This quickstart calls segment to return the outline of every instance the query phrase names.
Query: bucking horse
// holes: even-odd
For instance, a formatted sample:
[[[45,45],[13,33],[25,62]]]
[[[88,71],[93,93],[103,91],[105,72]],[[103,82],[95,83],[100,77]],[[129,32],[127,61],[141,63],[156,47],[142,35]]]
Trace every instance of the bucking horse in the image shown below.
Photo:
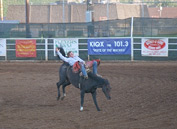
[[[91,93],[92,95],[93,100],[96,107],[97,111],[100,111],[100,109],[97,103],[96,94],[98,93],[96,92],[97,88],[102,88],[102,90],[108,100],[112,99],[111,98],[110,95],[110,91],[111,89],[110,84],[108,80],[103,78],[96,75],[91,72],[88,72],[88,79],[84,79],[83,76],[81,76],[80,72],[77,73],[73,72],[73,68],[67,62],[63,62],[59,69],[59,77],[60,79],[58,83],[57,81],[57,85],[58,93],[57,100],[61,99],[60,98],[60,86],[62,85],[63,92],[63,96],[61,97],[62,101],[66,95],[65,88],[67,86],[71,84],[77,88],[80,89],[80,94],[81,100],[80,111],[83,111],[84,97],[85,93]],[[59,48],[62,55],[65,56],[65,53],[63,48]]]

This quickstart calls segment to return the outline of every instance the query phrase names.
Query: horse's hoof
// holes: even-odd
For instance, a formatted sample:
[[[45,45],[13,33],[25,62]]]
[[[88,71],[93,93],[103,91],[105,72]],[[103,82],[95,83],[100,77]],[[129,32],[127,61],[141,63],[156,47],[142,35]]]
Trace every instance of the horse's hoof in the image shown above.
[[[60,99],[63,100],[64,100],[65,97],[64,96]]]
[[[57,101],[61,98],[57,97]]]
[[[80,107],[80,112],[84,111],[83,110],[83,107]]]
[[[102,111],[99,109],[97,109],[97,111]]]

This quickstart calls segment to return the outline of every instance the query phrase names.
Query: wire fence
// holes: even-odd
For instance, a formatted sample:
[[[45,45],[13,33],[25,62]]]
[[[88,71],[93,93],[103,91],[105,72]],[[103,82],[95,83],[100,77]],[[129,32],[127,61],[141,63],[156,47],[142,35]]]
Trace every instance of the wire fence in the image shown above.
[[[129,19],[116,20],[104,21],[97,22],[81,23],[62,23],[34,24],[26,24],[1,23],[0,26],[0,38],[57,38],[78,37],[82,38],[87,37],[127,37],[131,36],[131,18],[127,18]],[[177,18],[133,18],[133,36],[136,37],[177,37]]]

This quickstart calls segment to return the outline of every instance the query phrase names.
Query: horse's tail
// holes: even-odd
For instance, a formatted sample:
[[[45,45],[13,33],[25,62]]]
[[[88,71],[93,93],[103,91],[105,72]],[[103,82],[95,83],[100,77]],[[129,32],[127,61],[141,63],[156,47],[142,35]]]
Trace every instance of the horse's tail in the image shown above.
[[[65,57],[66,55],[64,50],[61,46],[59,49],[60,49],[60,53]]]
[[[62,47],[58,47],[59,50],[60,48],[60,52],[65,58],[66,56],[64,49]],[[58,55],[57,57],[60,59],[60,57]]]

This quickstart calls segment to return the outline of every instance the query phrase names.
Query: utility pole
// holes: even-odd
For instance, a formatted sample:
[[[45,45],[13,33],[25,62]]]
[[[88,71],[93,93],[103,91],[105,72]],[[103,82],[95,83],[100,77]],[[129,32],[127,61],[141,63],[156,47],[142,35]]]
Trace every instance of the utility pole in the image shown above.
[[[160,13],[160,19],[162,15],[162,10],[163,8],[160,4],[160,9],[158,10]]]
[[[29,0],[25,0],[25,9],[26,15],[25,13],[26,18],[25,16],[26,20],[26,38],[30,38],[31,37],[30,33],[29,22]]]
[[[62,20],[64,24],[65,22],[65,0],[63,0],[63,17]]]
[[[140,17],[144,17],[144,0],[142,0],[142,5],[141,3],[142,9],[142,16]]]
[[[28,25],[29,21],[29,0],[25,0],[25,4],[26,16],[26,22]]]
[[[109,27],[109,19],[110,21],[109,14],[109,2],[111,1],[107,0],[107,36],[109,37],[110,36]]]
[[[3,22],[3,0],[0,0],[0,9],[1,19]]]
[[[109,20],[109,2],[111,1],[107,0],[107,20]]]

